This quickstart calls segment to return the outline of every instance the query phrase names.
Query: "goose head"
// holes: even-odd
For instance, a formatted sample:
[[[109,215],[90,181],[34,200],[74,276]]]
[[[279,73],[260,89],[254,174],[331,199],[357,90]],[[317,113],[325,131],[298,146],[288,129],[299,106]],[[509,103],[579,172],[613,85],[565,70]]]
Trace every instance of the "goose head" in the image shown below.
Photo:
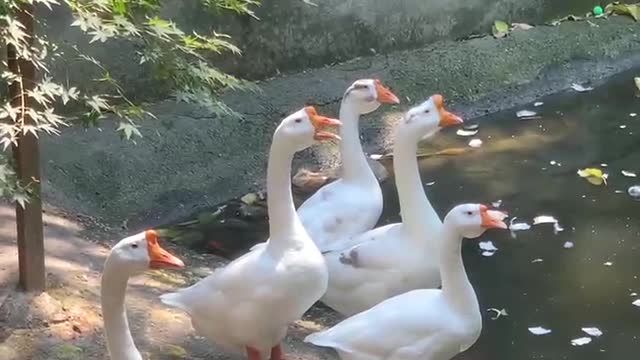
[[[406,133],[411,134],[419,139],[431,136],[442,128],[462,124],[463,120],[458,116],[446,110],[443,103],[443,98],[440,94],[435,94],[426,101],[421,104],[410,109],[405,115],[402,122],[398,126]]]
[[[117,263],[118,269],[131,275],[139,273],[149,269],[172,268],[179,268],[184,267],[184,262],[161,247],[158,242],[158,236],[155,230],[147,230],[143,232],[126,238],[117,243],[112,249],[109,257],[111,262]]]
[[[463,204],[455,207],[446,215],[444,222],[445,225],[453,226],[458,231],[459,235],[465,238],[472,239],[479,237],[488,229],[494,228],[507,229],[507,224],[502,220],[508,216],[504,213],[496,210],[490,210],[486,205],[480,204]]]
[[[316,109],[312,106],[308,106],[286,117],[280,124],[276,130],[275,137],[285,142],[293,147],[295,151],[299,151],[311,146],[316,141],[322,141],[332,139],[341,139],[338,135],[324,130],[328,127],[342,125],[339,120],[324,116],[317,113]]]
[[[359,114],[367,114],[377,110],[382,103],[393,104],[399,104],[400,102],[397,96],[394,94],[377,79],[361,79],[354,82],[346,91],[344,95],[343,101],[348,101],[354,104]]]

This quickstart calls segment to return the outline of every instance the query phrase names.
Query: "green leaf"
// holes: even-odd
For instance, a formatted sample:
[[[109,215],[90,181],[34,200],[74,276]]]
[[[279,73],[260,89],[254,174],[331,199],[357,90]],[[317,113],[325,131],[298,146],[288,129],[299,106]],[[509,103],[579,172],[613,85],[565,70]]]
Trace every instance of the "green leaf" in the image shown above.
[[[112,11],[117,14],[120,15],[125,15],[127,12],[127,4],[125,0],[112,0]]]
[[[495,20],[492,29],[492,33],[495,38],[501,38],[506,36],[509,32],[509,26],[506,22],[498,20]]]

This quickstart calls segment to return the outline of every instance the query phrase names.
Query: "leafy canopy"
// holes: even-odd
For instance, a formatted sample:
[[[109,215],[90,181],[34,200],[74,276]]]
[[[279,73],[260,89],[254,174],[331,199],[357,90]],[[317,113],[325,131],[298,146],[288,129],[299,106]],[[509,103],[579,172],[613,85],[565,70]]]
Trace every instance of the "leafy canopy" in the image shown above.
[[[99,60],[86,55],[73,45],[64,48],[48,40],[45,34],[29,34],[25,26],[18,20],[23,4],[33,4],[53,10],[57,7],[66,7],[72,11],[74,21],[69,25],[83,30],[95,47],[112,39],[127,40],[143,46],[135,55],[138,62],[151,67],[158,78],[168,85],[177,101],[190,102],[206,108],[215,114],[238,115],[218,98],[221,89],[256,90],[254,85],[223,72],[205,59],[204,54],[229,52],[240,55],[240,50],[230,42],[229,36],[213,32],[209,34],[187,33],[171,20],[161,17],[162,0],[0,0],[0,46],[13,48],[17,57],[32,63],[38,74],[36,79],[25,78],[19,68],[10,69],[7,61],[3,61],[0,71],[0,79],[6,87],[13,84],[19,88],[17,98],[12,99],[6,96],[0,100],[0,165],[0,196],[8,196],[24,205],[36,183],[19,184],[7,151],[22,134],[60,134],[60,128],[77,123],[87,126],[96,126],[109,112],[119,119],[115,128],[124,140],[142,136],[139,121],[155,116],[129,98],[106,67]],[[92,80],[106,85],[105,93],[90,93],[82,91],[80,84],[61,83],[59,79],[54,79],[49,67],[57,58],[63,58],[84,61],[96,67],[100,76]],[[256,17],[251,8],[260,2],[256,0],[200,0],[207,8],[227,10]],[[80,116],[70,117],[62,114],[61,109],[71,105],[83,109]],[[30,82],[34,85],[32,91],[22,86]],[[27,107],[24,100],[28,98],[33,106]]]

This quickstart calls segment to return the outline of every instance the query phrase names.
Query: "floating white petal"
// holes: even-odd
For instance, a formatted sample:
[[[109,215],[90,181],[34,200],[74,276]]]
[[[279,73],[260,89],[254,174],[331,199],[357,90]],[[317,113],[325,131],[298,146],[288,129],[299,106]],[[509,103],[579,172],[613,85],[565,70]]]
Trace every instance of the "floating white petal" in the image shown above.
[[[479,139],[475,138],[477,139],[472,139],[468,144],[470,147],[477,148],[481,146],[482,146],[483,143],[481,139]]]
[[[480,249],[484,251],[497,251],[498,249],[493,243],[492,241],[487,241],[485,242],[480,242],[479,245]]]
[[[482,252],[482,255],[486,257],[490,257],[494,255],[497,252],[493,251],[486,251]]]
[[[516,113],[516,116],[519,118],[527,118],[537,116],[537,113],[533,111],[527,110],[521,110]]]
[[[457,135],[465,137],[473,136],[477,134],[479,130],[475,129],[476,130],[472,130],[458,129],[456,133]]]
[[[607,266],[611,266],[614,264],[611,262],[606,262],[602,265]]]
[[[601,330],[596,327],[586,327],[581,329],[582,331],[591,336],[598,337],[602,335],[603,334]]]
[[[380,154],[373,154],[369,156],[371,157],[370,158],[374,160],[378,160],[382,158],[384,156]]]
[[[621,172],[624,176],[629,177],[637,177],[637,174],[634,172],[623,170]]]
[[[532,259],[531,263],[537,263],[545,261],[541,258],[538,258],[533,260]]]
[[[559,221],[552,216],[546,215],[541,215],[534,218],[534,222],[533,223],[534,225],[548,223],[554,223],[554,224],[558,222]]]
[[[534,105],[536,107],[538,107],[544,105],[544,102],[535,102]]]
[[[640,307],[640,299],[638,299],[633,302],[631,303],[634,305]]]
[[[544,335],[548,334],[552,332],[550,329],[548,329],[541,327],[531,327],[527,329],[530,330],[528,331],[535,335]]]
[[[574,247],[574,243],[569,241],[565,242],[563,246],[565,249],[569,249]]]
[[[593,340],[589,337],[581,337],[583,338],[579,338],[571,340],[571,345],[576,346],[582,346],[590,343]]]

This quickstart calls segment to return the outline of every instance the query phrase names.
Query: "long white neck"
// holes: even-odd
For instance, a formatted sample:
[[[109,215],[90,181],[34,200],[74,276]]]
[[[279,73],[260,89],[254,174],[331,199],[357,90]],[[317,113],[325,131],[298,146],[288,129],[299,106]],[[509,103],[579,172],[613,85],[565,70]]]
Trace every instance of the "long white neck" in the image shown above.
[[[414,236],[411,237],[423,241],[425,231],[429,231],[430,239],[436,239],[441,238],[437,235],[442,231],[442,223],[437,213],[428,199],[421,180],[416,153],[417,152],[418,140],[410,130],[398,128],[396,132],[394,144],[394,155],[393,160],[395,177],[403,223]]]
[[[342,122],[340,129],[340,135],[342,139],[340,142],[340,146],[342,166],[342,179],[348,182],[366,183],[377,182],[376,178],[368,163],[361,144],[359,134],[359,122],[360,114],[352,100],[346,97],[341,104],[339,117]]]
[[[109,257],[105,263],[104,269],[101,282],[101,299],[104,327],[104,332],[110,357],[113,360],[142,360],[142,357],[135,345],[130,331],[124,303],[125,299],[125,294],[129,275],[122,272],[121,267],[114,263],[113,258]]]
[[[479,305],[476,294],[467,276],[462,257],[461,250],[463,238],[451,227],[445,224],[443,228],[442,237],[440,245],[440,273],[442,281],[442,290],[446,300],[452,306],[460,312],[465,313],[477,313],[479,310]]]
[[[275,253],[279,253],[293,246],[303,238],[308,237],[298,216],[294,205],[291,187],[291,164],[295,151],[293,151],[286,146],[286,141],[280,141],[275,134],[270,151],[267,174],[267,200],[270,230],[270,239],[268,243],[269,250]],[[301,238],[300,234],[305,234]]]

